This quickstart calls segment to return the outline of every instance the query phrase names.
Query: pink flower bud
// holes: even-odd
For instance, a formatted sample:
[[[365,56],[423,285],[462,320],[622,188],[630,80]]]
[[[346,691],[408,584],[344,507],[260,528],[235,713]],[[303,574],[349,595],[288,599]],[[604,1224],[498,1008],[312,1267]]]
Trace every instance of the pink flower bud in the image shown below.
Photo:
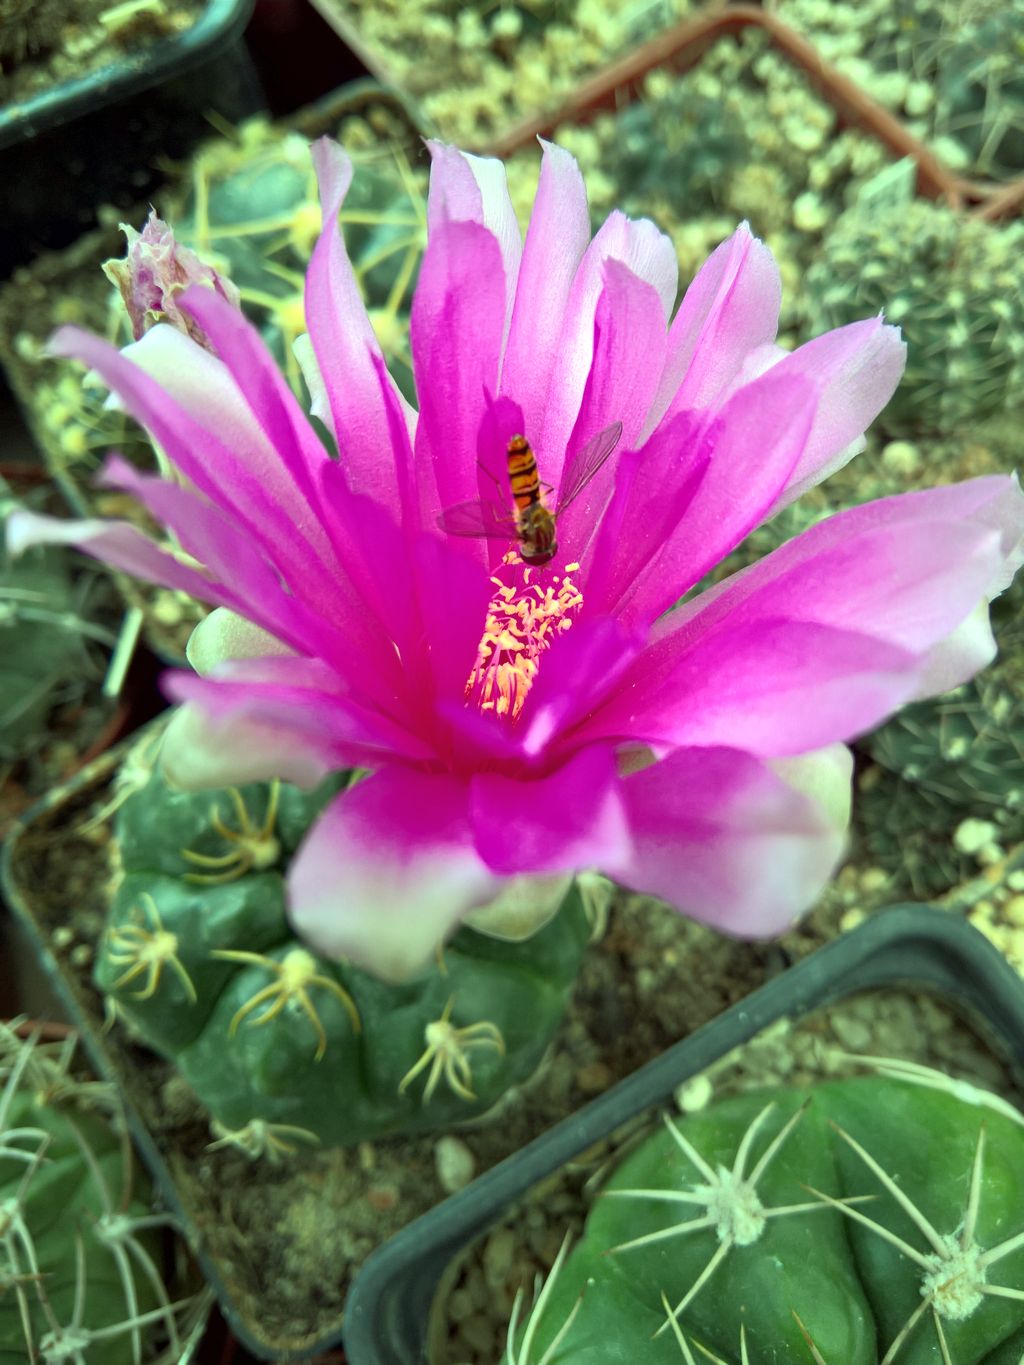
[[[142,233],[125,224],[120,225],[128,240],[125,258],[108,260],[103,266],[104,273],[119,289],[131,322],[134,340],[138,340],[157,322],[166,322],[188,335],[207,350],[215,349],[195,320],[177,307],[177,297],[194,283],[209,287],[235,307],[239,307],[239,295],[235,284],[202,261],[196,253],[176,240],[172,228],[157,216],[152,208]]]

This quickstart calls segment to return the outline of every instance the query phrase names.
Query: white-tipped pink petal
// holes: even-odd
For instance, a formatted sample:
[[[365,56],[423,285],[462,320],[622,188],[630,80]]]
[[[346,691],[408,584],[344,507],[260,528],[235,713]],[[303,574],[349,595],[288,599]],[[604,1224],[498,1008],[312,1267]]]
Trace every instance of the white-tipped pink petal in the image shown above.
[[[296,933],[323,956],[347,959],[385,980],[398,981],[411,977],[430,961],[438,945],[469,911],[492,900],[502,885],[475,852],[469,830],[467,785],[455,778],[390,767],[373,775],[336,799],[321,815],[295,857],[288,878],[288,914]]]
[[[633,839],[632,857],[607,871],[634,890],[658,896],[682,912],[717,929],[743,937],[756,938],[779,934],[812,905],[841,858],[845,837],[832,816],[749,754],[724,748],[683,750],[625,779],[621,787]]]
[[[496,394],[504,332],[505,282],[499,245],[492,232],[475,222],[445,220],[430,234],[412,307],[410,337],[420,411],[415,440],[415,461],[420,480],[424,524],[432,526],[443,509],[479,497],[477,438],[492,395]],[[490,561],[486,545],[469,541],[466,546],[467,557],[475,549],[478,562]]]
[[[506,333],[511,315],[523,249],[522,234],[509,194],[504,164],[500,160],[470,154],[434,140],[427,141],[432,160],[428,204],[428,228],[433,232],[445,221],[466,221],[478,223],[489,230],[498,241],[504,270],[506,289],[505,321]]]
[[[216,718],[196,704],[186,704],[176,709],[164,734],[160,752],[161,769],[169,782],[185,790],[202,790],[281,778],[305,789],[314,786],[334,769],[334,758],[312,739],[239,715]]]
[[[617,211],[611,214],[588,246],[572,284],[561,331],[555,351],[541,436],[531,436],[544,460],[545,476],[557,485],[570,438],[575,427],[594,358],[594,326],[598,303],[605,286],[607,261],[617,261],[654,290],[661,303],[666,322],[677,292],[678,265],[673,243],[647,220],[633,221]]]
[[[276,653],[289,654],[293,652],[277,638],[247,619],[224,607],[217,607],[193,629],[186,647],[186,656],[189,663],[200,676],[207,676],[224,663],[232,660],[262,657]]]
[[[314,400],[322,406],[325,397],[332,417],[329,425],[338,443],[340,459],[352,488],[389,507],[395,507],[396,481],[387,414],[375,361],[382,355],[345,249],[337,219],[352,177],[351,163],[340,147],[327,137],[313,144],[313,158],[319,185],[324,225],[307,272],[305,296],[307,326],[325,396],[314,392]],[[409,411],[403,399],[395,396],[405,415]]]
[[[710,406],[732,381],[750,352],[775,340],[781,299],[781,280],[770,249],[752,235],[746,222],[712,253],[688,288],[670,327],[666,362],[644,436],[650,433],[665,414]]]
[[[524,414],[524,431],[539,433],[543,430],[548,391],[573,280],[590,238],[590,224],[585,186],[575,159],[563,149],[542,141],[543,153],[539,182],[524,247],[501,378],[501,390],[518,400]]]
[[[785,506],[841,468],[862,448],[864,432],[887,404],[898,385],[906,360],[906,348],[898,328],[885,325],[880,318],[872,318],[837,329],[814,339],[778,361],[778,372],[804,375],[817,383],[821,396],[806,447],[773,511]]]

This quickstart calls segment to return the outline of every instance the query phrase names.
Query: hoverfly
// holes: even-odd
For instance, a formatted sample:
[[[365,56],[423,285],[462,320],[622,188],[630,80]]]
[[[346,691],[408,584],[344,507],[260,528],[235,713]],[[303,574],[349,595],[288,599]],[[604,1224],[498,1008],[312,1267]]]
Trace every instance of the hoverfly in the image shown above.
[[[564,473],[556,506],[552,513],[545,502],[535,454],[523,435],[513,435],[507,446],[508,473],[514,505],[512,516],[505,512],[494,502],[472,499],[445,509],[438,518],[439,527],[451,535],[506,540],[513,538],[519,541],[519,554],[526,564],[536,567],[547,563],[557,554],[556,522],[599,471],[618,444],[622,430],[622,422],[615,422],[596,435],[577,452]]]

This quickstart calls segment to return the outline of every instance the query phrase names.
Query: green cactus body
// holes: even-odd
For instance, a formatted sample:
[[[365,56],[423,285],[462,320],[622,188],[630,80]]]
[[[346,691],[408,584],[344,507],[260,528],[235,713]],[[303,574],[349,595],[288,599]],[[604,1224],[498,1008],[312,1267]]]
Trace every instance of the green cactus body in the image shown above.
[[[119,806],[116,831],[124,875],[113,897],[94,979],[147,1044],[174,1062],[226,1135],[252,1133],[252,1124],[305,1130],[308,1140],[332,1145],[443,1127],[479,1116],[535,1070],[559,1023],[592,927],[575,888],[549,923],[525,942],[506,942],[463,927],[434,962],[407,983],[386,984],[345,962],[319,960],[290,932],[285,913],[283,870],[315,817],[349,777],[340,774],[309,793],[283,784],[247,786],[235,792],[187,793],[170,789],[157,771]]]
[[[888,321],[901,326],[908,348],[907,368],[898,390],[878,421],[891,433],[946,432],[973,427],[980,419],[1024,406],[1024,225],[993,225],[959,215],[944,205],[922,201],[878,203],[868,197],[841,216],[827,239],[822,259],[808,272],[807,285],[816,309],[815,326],[837,327],[883,310]]]
[[[943,1089],[891,1077],[873,1076],[727,1099],[704,1112],[670,1120],[621,1163],[589,1216],[583,1240],[555,1274],[523,1328],[513,1327],[508,1358],[518,1365],[636,1362],[667,1365],[707,1358],[729,1365],[880,1365],[1010,1365],[1019,1365],[1024,1333],[1024,1125],[1007,1110],[968,1087],[944,1081]]]
[[[1,1025],[0,1041],[5,1079],[0,1116],[0,1365],[22,1365],[27,1360],[44,1360],[55,1365],[137,1365],[144,1344],[156,1332],[180,1349],[175,1316],[158,1270],[163,1258],[159,1224],[167,1220],[152,1213],[150,1184],[133,1169],[128,1142],[102,1111],[114,1094],[100,1098],[98,1083],[78,1081],[68,1068],[71,1052],[67,1046],[20,1041],[9,1027]]]

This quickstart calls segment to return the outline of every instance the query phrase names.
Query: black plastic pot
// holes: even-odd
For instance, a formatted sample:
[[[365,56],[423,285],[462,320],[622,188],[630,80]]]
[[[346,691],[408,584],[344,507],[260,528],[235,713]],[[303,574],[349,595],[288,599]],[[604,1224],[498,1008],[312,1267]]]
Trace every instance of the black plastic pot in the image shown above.
[[[898,986],[937,993],[968,1018],[1002,1059],[1024,1074],[1024,982],[978,931],[950,912],[925,906],[903,906],[884,911],[850,934],[828,944],[712,1021],[406,1228],[371,1255],[355,1279],[346,1304],[344,1342],[349,1365],[427,1365],[427,1322],[437,1287],[448,1263],[536,1185],[643,1111],[669,1102],[676,1087],[779,1019],[793,1018],[867,989]]]
[[[62,124],[177,75],[212,58],[241,34],[252,9],[253,0],[209,0],[209,4],[193,26],[181,34],[154,42],[137,54],[124,56],[99,69],[0,108],[0,148],[28,139],[57,124]]]
[[[5,186],[3,219],[0,223],[0,280],[44,250],[63,249],[97,224],[100,206],[111,206],[121,214],[135,217],[167,177],[169,162],[185,158],[196,143],[210,135],[210,116],[234,124],[265,108],[262,87],[241,35],[254,0],[213,0],[201,21],[185,34],[153,45],[145,53],[0,110],[0,175]]]

